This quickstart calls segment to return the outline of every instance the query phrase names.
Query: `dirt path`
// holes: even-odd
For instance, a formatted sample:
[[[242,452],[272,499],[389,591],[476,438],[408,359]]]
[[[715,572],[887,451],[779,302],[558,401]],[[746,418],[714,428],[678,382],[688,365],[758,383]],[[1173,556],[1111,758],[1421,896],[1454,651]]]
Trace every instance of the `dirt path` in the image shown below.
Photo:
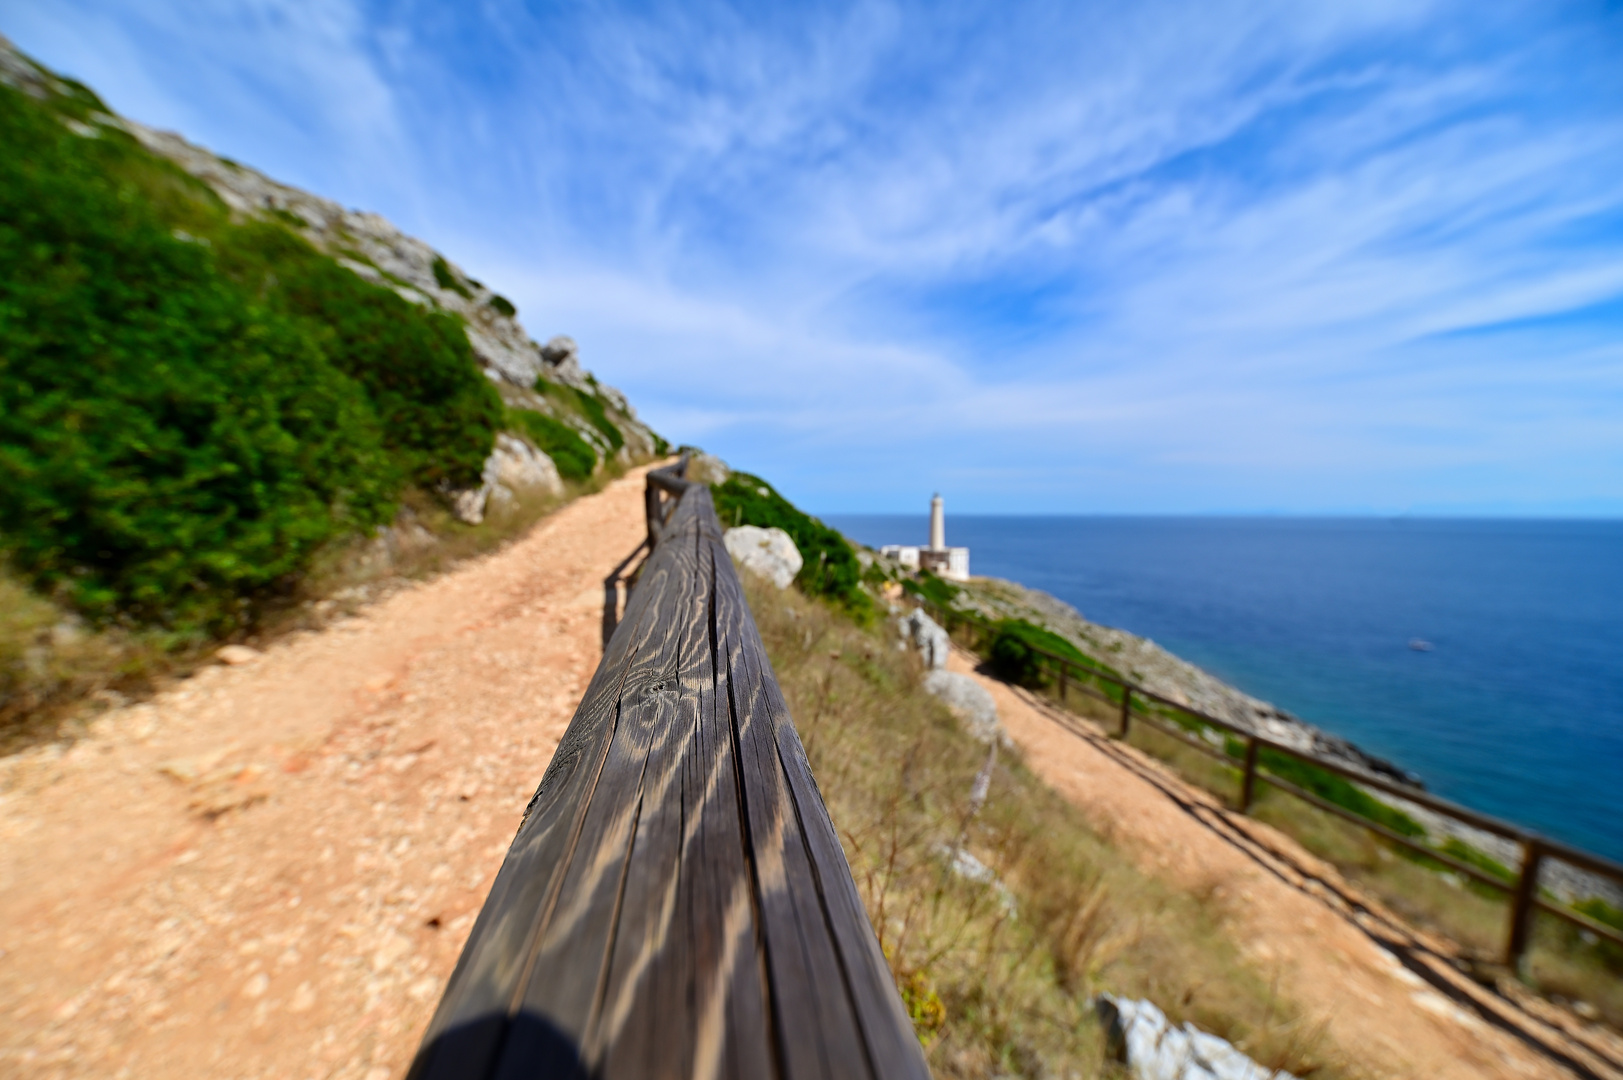
[[[1035,697],[974,672],[975,657],[955,650],[948,668],[974,675],[995,697],[1002,721],[1032,767],[1147,870],[1220,903],[1243,951],[1266,973],[1277,974],[1281,990],[1327,1027],[1337,1045],[1374,1076],[1442,1078],[1623,1077],[1623,1039],[1585,1025],[1523,992],[1507,997],[1469,981],[1451,964],[1448,944],[1417,933],[1278,831],[1230,811],[1147,756]]]
[[[0,761],[0,1077],[250,1078],[384,1080],[402,1075],[519,820],[599,658],[604,578],[642,539],[641,470],[559,512],[514,546],[402,592],[323,632],[287,638],[247,665],[210,668],[148,704],[107,713],[73,749],[40,748]],[[1275,831],[1227,812],[1138,753],[1084,728],[1080,738],[1035,698],[983,678],[1032,766],[1153,870],[1224,903],[1242,946],[1376,1075],[1428,1077],[1623,1076],[1618,1040],[1560,1028],[1571,1021],[1526,998],[1511,1001],[1468,982],[1448,965],[1445,945],[1420,938]]]
[[[284,640],[242,667],[211,667],[148,704],[107,713],[73,749],[41,748],[0,761],[0,1077],[226,1077],[386,1079],[401,1076],[530,797],[599,659],[605,578],[643,537],[642,469],[600,492],[564,508],[510,548],[403,591],[333,628]]]

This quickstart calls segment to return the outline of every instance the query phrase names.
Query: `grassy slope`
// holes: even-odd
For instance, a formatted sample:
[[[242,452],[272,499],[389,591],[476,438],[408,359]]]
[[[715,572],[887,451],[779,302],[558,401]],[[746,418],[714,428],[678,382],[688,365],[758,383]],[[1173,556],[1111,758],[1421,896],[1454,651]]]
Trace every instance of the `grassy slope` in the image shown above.
[[[1508,908],[1507,894],[1465,879],[1441,863],[1384,840],[1260,782],[1252,813],[1292,836],[1412,922],[1454,940],[1485,971],[1493,972],[1502,953]],[[1547,914],[1538,918],[1529,967],[1537,987],[1545,993],[1588,1003],[1611,1025],[1623,1029],[1623,950],[1591,939]],[[953,629],[960,643],[977,651],[1004,677],[1057,699],[1057,683],[1021,650],[1030,644],[1075,659],[1077,644],[1021,618],[1003,618],[987,634],[964,624]],[[1266,750],[1259,761],[1264,773],[1271,773],[1403,835],[1420,838],[1426,831],[1408,814],[1333,773]],[[1177,768],[1181,774],[1233,805],[1241,779],[1238,767],[1201,754],[1141,723],[1132,726],[1130,742]],[[1088,680],[1073,675],[1067,706],[1113,730],[1118,723],[1119,691],[1102,681],[1092,687],[1103,699],[1087,697],[1076,690]],[[1156,718],[1223,747],[1232,761],[1244,753],[1240,743],[1179,710],[1151,703]],[[902,581],[904,590],[950,611],[965,606],[961,588],[924,573]],[[1504,881],[1514,880],[1513,871],[1455,838],[1440,838],[1435,847]],[[1592,898],[1576,906],[1609,926],[1623,925],[1623,911]],[[1083,666],[1116,674],[1106,662],[1089,657]],[[997,587],[994,581],[971,586],[971,591]]]
[[[475,361],[459,317],[409,303],[390,288],[368,283],[307,243],[285,210],[250,218],[231,213],[207,185],[130,137],[88,88],[44,74],[45,99],[0,85],[0,309],[0,620],[0,742],[50,731],[49,711],[101,689],[142,690],[158,672],[186,668],[220,638],[257,634],[287,622],[288,608],[380,574],[379,551],[365,540],[374,527],[394,522],[435,538],[380,560],[395,571],[422,571],[493,543],[546,509],[521,505],[478,527],[460,526],[443,511],[439,490],[475,485],[497,431],[506,426],[554,455],[571,491],[596,485],[624,439],[603,399],[579,391],[545,406],[574,423],[507,407]]]
[[[1141,873],[1010,752],[1001,752],[987,803],[976,819],[966,819],[970,787],[987,754],[918,683],[922,673],[914,654],[898,652],[884,629],[865,628],[838,604],[776,590],[746,574],[748,599],[879,935],[938,1077],[1107,1075],[1087,997],[1100,989],[1153,999],[1175,1017],[1232,1039],[1268,1066],[1316,1076],[1348,1075],[1330,1049],[1236,952],[1226,935],[1221,902],[1173,891]],[[948,874],[940,849],[960,837],[1008,888],[1009,905],[997,888]]]

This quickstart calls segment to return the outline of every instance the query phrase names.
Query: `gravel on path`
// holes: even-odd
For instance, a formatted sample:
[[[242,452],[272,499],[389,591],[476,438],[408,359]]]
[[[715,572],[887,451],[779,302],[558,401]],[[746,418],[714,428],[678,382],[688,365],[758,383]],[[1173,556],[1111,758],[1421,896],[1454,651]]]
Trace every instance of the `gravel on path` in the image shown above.
[[[514,544],[428,582],[414,584],[337,625],[284,639],[260,655],[234,654],[146,703],[105,713],[78,743],[38,747],[0,761],[0,1077],[384,1079],[403,1075],[521,817],[600,657],[605,578],[644,537],[640,469],[553,514]]]
[[[1002,724],[1035,772],[1087,815],[1091,823],[1145,870],[1219,905],[1242,953],[1317,1023],[1323,1023],[1336,1046],[1361,1072],[1377,1078],[1570,1078],[1588,1075],[1623,1080],[1623,1038],[1598,1026],[1583,1024],[1525,991],[1489,989],[1474,983],[1455,967],[1453,945],[1415,930],[1280,831],[1233,812],[1149,756],[1105,736],[1100,729],[1030,694],[979,673],[978,658],[954,647],[947,669],[973,675],[994,697]]]

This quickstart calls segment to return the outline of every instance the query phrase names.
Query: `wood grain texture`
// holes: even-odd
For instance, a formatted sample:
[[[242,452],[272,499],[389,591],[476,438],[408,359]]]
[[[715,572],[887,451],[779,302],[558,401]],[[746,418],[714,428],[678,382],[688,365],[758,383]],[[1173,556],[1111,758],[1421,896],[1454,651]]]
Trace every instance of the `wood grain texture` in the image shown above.
[[[722,540],[708,489],[668,470],[650,479],[650,535],[657,541],[586,693],[530,805],[414,1062],[411,1080],[562,1077],[787,1078],[928,1077],[927,1067],[872,930]]]

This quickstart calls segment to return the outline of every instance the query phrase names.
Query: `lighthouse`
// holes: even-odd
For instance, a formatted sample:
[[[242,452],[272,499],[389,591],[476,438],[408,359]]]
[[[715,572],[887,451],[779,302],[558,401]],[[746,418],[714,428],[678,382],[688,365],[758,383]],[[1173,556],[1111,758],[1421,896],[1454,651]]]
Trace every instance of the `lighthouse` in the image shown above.
[[[965,547],[947,547],[945,540],[944,501],[937,492],[931,499],[928,547],[909,545],[885,545],[880,550],[881,555],[894,559],[905,568],[931,571],[946,579],[960,581],[969,581],[969,549]]]

